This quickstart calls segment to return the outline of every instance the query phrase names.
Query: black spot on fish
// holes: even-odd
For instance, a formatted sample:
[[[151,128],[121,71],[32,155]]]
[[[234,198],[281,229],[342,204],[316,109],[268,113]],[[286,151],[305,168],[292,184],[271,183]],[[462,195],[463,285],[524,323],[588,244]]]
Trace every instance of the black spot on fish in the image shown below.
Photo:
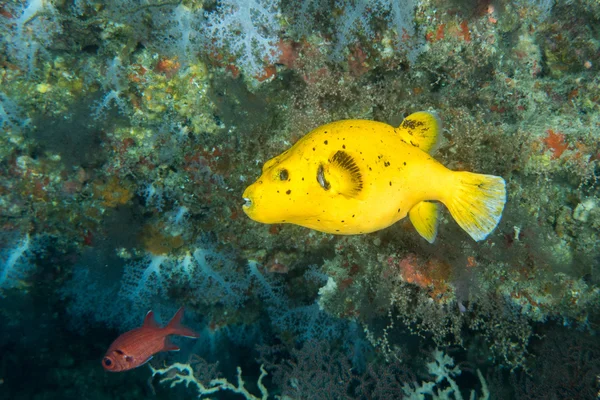
[[[398,208],[397,212],[400,213],[400,210],[402,209]]]
[[[413,141],[409,141],[411,142],[409,143],[415,147],[419,148],[420,146],[420,145],[413,142]]]
[[[326,141],[325,139],[324,144],[327,145],[328,143],[327,139]]]
[[[344,144],[342,147],[344,150],[346,148]]]
[[[314,146],[312,149],[314,152],[316,150]]]
[[[280,172],[279,177],[281,181],[285,181],[288,180],[289,174],[287,170],[286,169],[282,169]]]
[[[424,122],[420,121],[413,120],[409,119],[405,119],[402,124],[402,127],[406,129],[416,129],[416,128],[424,125]]]
[[[403,162],[403,165],[406,166],[408,164],[405,162]]]
[[[390,166],[390,162],[386,161],[384,163],[385,168],[386,167]]]
[[[302,181],[304,181],[304,177],[302,177]]]
[[[344,223],[346,221],[342,220],[341,219],[341,223]]]
[[[354,216],[356,215],[352,215],[352,218],[356,217]]]
[[[291,194],[291,190],[287,190],[286,193],[286,194],[290,195]]]
[[[389,185],[390,186],[392,186],[392,182],[390,180]]]

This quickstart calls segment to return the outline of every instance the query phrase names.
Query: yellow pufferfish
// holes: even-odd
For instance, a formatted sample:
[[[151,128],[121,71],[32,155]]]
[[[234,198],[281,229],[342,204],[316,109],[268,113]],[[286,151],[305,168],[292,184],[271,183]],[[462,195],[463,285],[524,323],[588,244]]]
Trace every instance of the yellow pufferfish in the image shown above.
[[[434,150],[440,137],[441,124],[436,115],[429,112],[416,112],[405,118],[398,128],[379,122],[367,120],[343,120],[320,126],[303,137],[289,149],[264,164],[261,177],[245,189],[243,210],[253,220],[266,224],[291,223],[327,233],[346,235],[370,233],[388,227],[407,215],[419,234],[432,244],[436,238],[440,209],[439,202],[444,204],[458,224],[476,241],[484,240],[499,223],[506,199],[505,182],[501,177],[467,172],[450,170],[435,160],[429,153]]]

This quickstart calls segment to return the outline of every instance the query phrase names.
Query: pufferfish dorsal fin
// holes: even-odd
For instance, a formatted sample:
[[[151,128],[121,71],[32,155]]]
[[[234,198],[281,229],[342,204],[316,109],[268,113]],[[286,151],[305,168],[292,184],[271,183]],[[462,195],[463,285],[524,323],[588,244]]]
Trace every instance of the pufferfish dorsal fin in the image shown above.
[[[396,132],[404,142],[408,143],[418,148],[423,151],[431,154],[436,148],[439,142],[442,125],[440,120],[435,113],[429,112],[416,112],[405,118],[398,128],[396,128]]]
[[[363,185],[362,174],[354,159],[347,152],[339,150],[329,159],[327,164],[320,165],[317,172],[317,181],[324,190],[331,190],[335,193],[338,193],[348,197],[355,197],[362,191]]]

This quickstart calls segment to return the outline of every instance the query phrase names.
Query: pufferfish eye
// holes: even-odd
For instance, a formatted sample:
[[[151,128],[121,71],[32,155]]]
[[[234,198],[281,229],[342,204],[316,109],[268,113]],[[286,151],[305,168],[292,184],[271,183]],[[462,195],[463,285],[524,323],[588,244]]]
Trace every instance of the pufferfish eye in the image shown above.
[[[287,170],[286,169],[282,169],[279,174],[279,177],[281,181],[287,181],[289,177],[289,174]]]

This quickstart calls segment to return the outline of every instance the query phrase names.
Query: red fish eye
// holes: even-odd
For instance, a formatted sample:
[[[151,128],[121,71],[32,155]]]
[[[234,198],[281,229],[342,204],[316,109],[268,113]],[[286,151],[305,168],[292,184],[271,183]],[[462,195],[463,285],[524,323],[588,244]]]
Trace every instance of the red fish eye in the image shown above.
[[[112,361],[107,357],[106,356],[103,360],[103,362],[105,366],[110,367],[112,365]]]

